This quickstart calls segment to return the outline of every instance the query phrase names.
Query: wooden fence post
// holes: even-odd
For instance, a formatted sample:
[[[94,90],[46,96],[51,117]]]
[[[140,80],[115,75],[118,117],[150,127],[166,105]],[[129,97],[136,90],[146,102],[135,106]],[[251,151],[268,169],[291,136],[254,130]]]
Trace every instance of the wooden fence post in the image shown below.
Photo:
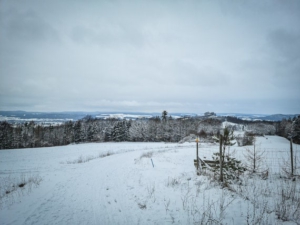
[[[199,140],[197,137],[196,142],[196,153],[197,167],[197,173],[198,175],[199,165],[199,159],[198,148],[198,144]]]
[[[293,159],[293,151],[292,138],[290,140],[290,148],[291,162],[291,175],[292,177],[294,172]]]
[[[222,149],[222,145],[223,137],[224,136],[220,135],[220,147],[219,151],[220,157],[219,155],[220,163],[220,181],[223,182],[223,162]]]

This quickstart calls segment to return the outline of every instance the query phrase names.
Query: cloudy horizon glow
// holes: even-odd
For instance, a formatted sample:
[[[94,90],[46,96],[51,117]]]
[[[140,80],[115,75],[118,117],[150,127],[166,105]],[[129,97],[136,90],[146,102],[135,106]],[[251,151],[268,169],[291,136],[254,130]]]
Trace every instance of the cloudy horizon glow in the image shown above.
[[[0,110],[53,111],[81,111],[160,112],[164,110],[171,112],[201,113],[205,111],[272,114],[278,113],[295,114],[300,112],[300,1],[293,0],[285,1],[134,1],[37,1],[0,0]]]

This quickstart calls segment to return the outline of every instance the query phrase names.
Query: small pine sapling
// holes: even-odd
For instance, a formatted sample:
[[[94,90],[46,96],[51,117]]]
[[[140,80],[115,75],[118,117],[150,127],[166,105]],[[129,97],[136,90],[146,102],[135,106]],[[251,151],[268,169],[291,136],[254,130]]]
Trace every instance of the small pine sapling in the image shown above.
[[[246,154],[244,155],[247,161],[246,166],[247,170],[251,173],[253,173],[260,172],[262,165],[264,154],[266,152],[258,150],[256,147],[255,139],[254,138],[253,145],[253,150],[251,150],[248,148],[246,148]]]
[[[223,157],[223,166],[222,168],[223,172],[223,176],[224,180],[232,180],[239,179],[240,174],[242,174],[246,169],[246,168],[242,166],[241,161],[235,158],[228,155],[227,155]],[[217,162],[215,167],[212,167],[212,170],[216,176],[220,171],[220,162],[219,164],[220,154],[218,153],[213,153],[213,160]]]

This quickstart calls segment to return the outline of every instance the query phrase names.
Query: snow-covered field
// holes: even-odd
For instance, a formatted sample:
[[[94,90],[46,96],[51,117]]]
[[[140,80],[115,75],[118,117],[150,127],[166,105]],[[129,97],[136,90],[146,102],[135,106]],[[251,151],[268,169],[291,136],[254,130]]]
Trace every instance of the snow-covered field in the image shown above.
[[[258,175],[242,175],[240,181],[229,184],[227,188],[221,188],[210,174],[197,176],[193,162],[196,155],[195,143],[176,144],[172,143],[99,143],[83,144],[46,148],[7,150],[0,151],[0,224],[123,224],[244,224],[300,224],[300,178],[296,177],[295,181],[285,178],[281,166],[288,166],[289,157],[289,143],[286,139],[277,136],[257,137],[256,148],[265,151],[262,170],[269,169],[269,175],[267,179],[263,179]],[[211,158],[213,152],[218,152],[218,145],[201,143],[199,147],[199,157]],[[229,151],[245,163],[245,147],[232,146]],[[294,153],[296,160],[300,155],[300,146],[294,145]],[[24,187],[17,187],[21,182],[26,183]],[[248,146],[249,150],[254,147]]]

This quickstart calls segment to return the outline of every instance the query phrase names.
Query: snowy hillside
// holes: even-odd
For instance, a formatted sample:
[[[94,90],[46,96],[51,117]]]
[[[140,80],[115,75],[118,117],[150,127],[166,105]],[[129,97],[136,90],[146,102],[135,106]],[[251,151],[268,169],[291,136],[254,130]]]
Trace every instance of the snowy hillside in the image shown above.
[[[279,177],[286,175],[282,172],[283,162],[289,160],[289,143],[286,139],[275,136],[257,137],[257,148],[265,152],[262,170],[269,169],[269,174],[266,180],[257,175],[242,175],[240,181],[232,183],[228,188],[222,189],[209,173],[197,176],[193,162],[196,154],[195,143],[172,144],[160,143],[101,143],[70,145],[61,147],[9,150],[0,150],[0,177],[1,181],[0,198],[0,218],[1,224],[135,224],[300,224],[300,181],[297,177],[295,181]],[[200,143],[199,154],[200,158],[210,158],[213,152],[218,152],[218,145]],[[245,163],[245,147],[232,146],[229,151]],[[300,152],[300,146],[294,145],[296,162],[299,163]],[[289,193],[290,199],[284,199],[281,193]],[[22,182],[27,183],[22,187],[17,186]],[[286,212],[281,206],[286,206]],[[245,146],[252,149],[254,146]],[[300,174],[299,167],[296,173]]]

